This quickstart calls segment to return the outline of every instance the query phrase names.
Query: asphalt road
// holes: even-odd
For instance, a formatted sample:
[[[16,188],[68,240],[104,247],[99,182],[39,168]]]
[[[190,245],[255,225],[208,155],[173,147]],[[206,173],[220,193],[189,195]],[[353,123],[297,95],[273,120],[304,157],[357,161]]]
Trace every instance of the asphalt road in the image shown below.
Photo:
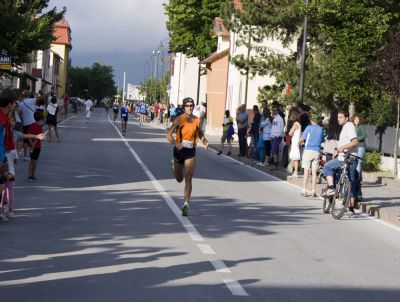
[[[27,162],[18,163],[16,190],[17,217],[7,222],[0,223],[0,302],[27,301],[193,301],[386,301],[400,301],[400,230],[386,226],[366,217],[334,221],[330,215],[322,214],[320,200],[300,197],[300,191],[295,187],[225,157],[217,156],[215,152],[199,147],[191,207],[188,218],[182,218],[179,209],[182,203],[183,187],[172,178],[171,167],[172,146],[165,140],[165,131],[151,126],[139,127],[136,121],[130,121],[126,138],[122,137],[102,110],[97,109],[87,125],[83,115],[74,116],[60,124],[62,143],[44,143],[38,165],[37,182],[26,182]]]

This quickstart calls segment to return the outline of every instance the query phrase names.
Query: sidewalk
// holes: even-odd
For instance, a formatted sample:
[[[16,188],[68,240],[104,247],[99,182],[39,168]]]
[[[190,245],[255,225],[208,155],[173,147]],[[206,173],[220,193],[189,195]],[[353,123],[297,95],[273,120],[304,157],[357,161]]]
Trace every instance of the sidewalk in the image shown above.
[[[378,182],[364,182],[362,188],[364,201],[359,204],[359,210],[367,214],[396,225],[400,227],[400,182],[388,177],[378,177]],[[257,166],[252,160],[246,158],[238,157],[239,149],[237,140],[232,145],[232,157],[248,165],[263,171],[269,174],[296,185],[302,187],[303,180],[302,176],[296,179],[290,179],[287,169],[281,166],[276,170],[268,166],[264,167]],[[220,137],[216,136],[206,135],[211,148],[219,151],[220,145]],[[317,185],[317,192],[320,192],[327,185],[324,183]],[[225,143],[224,155],[228,151],[227,146]]]
[[[386,176],[387,177],[379,177],[371,182],[363,182],[363,202],[359,203],[359,210],[367,214],[395,225],[400,226],[400,182],[391,178]],[[288,182],[301,187],[303,179],[301,175],[298,179],[290,179],[287,169],[281,166],[277,169],[272,169],[268,166],[264,167],[257,166],[252,160],[237,156],[239,150],[238,141],[235,140],[232,144],[232,157],[248,165]],[[206,135],[209,145],[211,149],[219,150],[221,136]],[[151,126],[154,127],[166,129],[165,125],[150,123]],[[320,192],[327,184],[323,183],[317,186],[317,192]],[[227,146],[225,143],[224,154],[228,152]],[[309,182],[309,187],[311,186]]]

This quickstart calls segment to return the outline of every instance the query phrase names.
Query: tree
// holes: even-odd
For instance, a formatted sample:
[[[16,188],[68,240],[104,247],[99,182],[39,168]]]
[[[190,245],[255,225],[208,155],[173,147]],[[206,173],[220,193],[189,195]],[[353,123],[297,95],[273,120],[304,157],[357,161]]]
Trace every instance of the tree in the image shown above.
[[[217,41],[212,38],[211,31],[212,33],[214,19],[220,15],[221,8],[225,0],[170,0],[168,4],[163,4],[168,20],[166,24],[169,32],[169,48],[171,52],[181,52],[189,57],[196,57],[201,61],[207,57],[216,50],[217,45]],[[197,103],[199,97],[201,69],[199,62],[198,76]]]
[[[368,66],[369,72],[375,83],[390,96],[392,102],[396,104],[397,109],[396,130],[394,146],[394,174],[396,178],[398,176],[397,165],[399,136],[400,116],[400,51],[399,47],[400,43],[400,31],[397,31],[390,40],[387,46],[377,51],[374,59]]]
[[[86,97],[85,92],[87,90],[89,95],[95,99],[100,100],[106,97],[113,98],[117,91],[113,77],[113,68],[109,66],[98,63],[94,63],[91,67],[74,67],[70,68],[69,73],[71,84],[71,96],[77,96]]]
[[[54,39],[54,25],[63,18],[66,9],[64,7],[59,13],[55,7],[48,12],[43,12],[48,6],[49,0],[36,0],[24,1],[20,0],[6,1],[2,0],[0,3],[0,55],[12,58],[12,66],[17,67],[23,63],[30,62],[32,52],[38,50],[44,50],[50,48],[51,43]],[[0,76],[6,72],[0,70]]]
[[[365,100],[371,102],[374,95],[371,80],[368,74],[366,63],[380,45],[392,28],[399,23],[400,2],[391,0],[370,0],[350,1],[314,0],[306,7],[303,0],[259,1],[248,0],[241,0],[243,10],[238,10],[231,1],[227,1],[224,11],[224,18],[230,29],[241,34],[239,41],[242,45],[247,43],[249,30],[255,44],[269,38],[278,39],[284,46],[297,42],[298,48],[289,56],[281,56],[275,50],[260,46],[253,47],[252,57],[249,61],[242,57],[232,58],[232,62],[244,71],[248,70],[252,74],[276,76],[278,87],[285,87],[289,82],[297,87],[300,74],[297,62],[299,62],[301,48],[303,16],[305,12],[309,17],[309,28],[307,38],[308,46],[305,85],[305,96],[308,101],[313,100],[315,104],[323,104],[327,109],[340,106],[345,106],[350,103],[359,104],[365,104]]]
[[[170,38],[169,47],[170,51],[175,52],[181,52],[185,54],[189,57],[196,57],[200,60],[207,58],[216,48],[216,41],[212,38],[211,34],[213,27],[214,18],[220,15],[220,9],[225,0],[171,0],[168,4],[164,4],[164,8],[169,20],[166,23]]]
[[[170,79],[170,74],[166,71],[160,80],[156,79],[153,77],[148,78],[139,88],[140,94],[145,95],[145,102],[151,104],[155,104],[153,103],[160,102],[166,104],[168,97],[167,87]]]

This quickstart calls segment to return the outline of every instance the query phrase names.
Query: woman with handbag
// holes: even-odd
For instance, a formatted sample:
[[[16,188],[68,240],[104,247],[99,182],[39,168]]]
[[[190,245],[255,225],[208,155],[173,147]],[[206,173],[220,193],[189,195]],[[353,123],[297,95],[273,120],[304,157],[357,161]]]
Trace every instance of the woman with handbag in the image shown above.
[[[230,111],[226,109],[225,114],[225,116],[223,124],[222,123],[223,129],[223,134],[221,138],[221,146],[219,152],[216,154],[220,155],[223,153],[224,145],[225,141],[227,141],[229,150],[226,155],[231,155],[232,145],[231,146],[232,141],[232,137],[234,133],[233,123],[233,119],[230,115]]]

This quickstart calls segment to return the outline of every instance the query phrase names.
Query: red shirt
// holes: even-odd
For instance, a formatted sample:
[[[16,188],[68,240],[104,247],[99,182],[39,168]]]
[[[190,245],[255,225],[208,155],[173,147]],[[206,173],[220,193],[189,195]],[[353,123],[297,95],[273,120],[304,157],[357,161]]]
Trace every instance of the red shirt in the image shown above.
[[[64,105],[68,104],[69,100],[69,98],[70,97],[66,96],[64,98]]]
[[[36,122],[29,126],[28,133],[36,135],[44,132],[43,131],[42,125],[41,125]],[[36,138],[36,143],[34,148],[36,149],[40,149],[41,147],[41,141],[37,139]]]
[[[4,126],[5,128],[5,150],[6,152],[15,149],[15,140],[14,140],[12,127],[8,116],[4,111],[0,109],[0,124]]]

